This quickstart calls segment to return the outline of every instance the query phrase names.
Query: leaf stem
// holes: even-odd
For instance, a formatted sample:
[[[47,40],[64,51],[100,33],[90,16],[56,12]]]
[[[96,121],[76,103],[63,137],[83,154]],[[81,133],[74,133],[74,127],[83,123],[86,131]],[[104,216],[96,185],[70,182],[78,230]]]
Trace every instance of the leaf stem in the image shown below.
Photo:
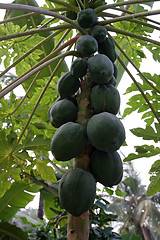
[[[57,189],[55,187],[55,189],[47,184],[47,182],[42,181],[44,180],[39,180],[35,177],[34,176],[29,174],[25,172],[22,172],[22,176],[23,175],[28,178],[30,179],[37,184],[42,186],[47,190],[53,195],[57,197],[58,195]]]
[[[158,93],[160,94],[160,91],[155,87],[154,86],[147,78],[140,70],[136,65],[131,59],[120,46],[117,41],[112,38],[114,41],[116,46],[125,57],[132,65],[137,71],[144,80]],[[111,35],[110,36],[111,38]]]
[[[37,102],[36,102],[30,115],[27,121],[27,122],[24,127],[15,145],[10,153],[11,156],[15,150],[16,149],[18,145],[21,140],[22,136],[23,138],[24,133],[26,130],[34,114],[34,113],[36,110],[44,94],[52,79],[55,73],[56,72],[63,61],[65,56],[66,56],[70,55],[71,51],[69,52],[64,53],[66,54],[62,54],[63,56],[62,60],[61,58],[60,60],[56,66],[52,74],[47,82],[40,95],[38,98]]]
[[[134,34],[134,33],[119,29],[112,26],[106,26],[106,29],[109,31],[119,33],[123,35],[129,36],[134,38],[138,38],[137,39],[152,43],[157,45],[160,46],[160,42],[146,37],[140,36],[142,35]]]
[[[0,3],[0,9],[18,10],[33,12],[37,12],[37,13],[46,15],[54,17],[62,20],[69,23],[74,27],[79,30],[82,34],[86,34],[86,31],[81,27],[74,21],[73,21],[70,19],[64,16],[57,13],[52,12],[48,10],[47,10],[37,7],[27,5],[19,4],[8,4]]]
[[[120,63],[131,78],[142,95],[148,105],[152,112],[155,117],[160,124],[160,119],[153,107],[146,95],[142,89],[139,84],[131,73],[125,65],[122,60],[118,55],[117,58]]]
[[[75,12],[78,12],[78,8],[72,4],[70,4],[66,2],[59,0],[48,0],[48,1],[61,5],[66,7],[71,10]]]
[[[132,19],[143,16],[155,15],[160,14],[160,9],[156,10],[144,12],[136,13],[130,15],[122,16],[117,17],[113,19],[106,20],[100,23],[104,23],[102,24],[104,25],[112,23],[121,21],[125,20]]]
[[[96,8],[95,11],[98,15],[99,12],[102,12],[104,10],[119,6],[123,6],[126,5],[139,3],[143,4],[144,0],[127,0],[129,1],[118,2],[111,4],[103,5]],[[145,0],[145,2],[153,2],[153,0]],[[155,1],[160,1],[158,0],[154,0]]]
[[[59,25],[52,27],[45,28],[33,30],[30,30],[25,32],[17,33],[5,36],[0,37],[0,41],[11,39],[24,36],[31,35],[44,32],[57,30],[61,30],[72,29],[72,26],[69,24],[62,24],[64,25]]]
[[[40,46],[50,39],[54,37],[59,34],[62,30],[59,30],[55,32],[50,35],[37,44],[31,49],[28,51],[22,56],[10,65],[10,66],[0,73],[0,77],[1,77],[12,68],[15,66],[21,61],[34,51]]]
[[[69,53],[65,53],[58,56],[52,59],[49,58],[51,58],[57,54],[66,47],[76,42],[79,37],[80,36],[76,36],[65,43],[58,48],[53,51],[47,56],[38,63],[32,67],[18,78],[11,83],[7,86],[4,89],[0,90],[0,98],[1,98],[7,94],[9,92],[22,83],[26,80],[31,76],[43,68],[47,66],[54,61],[58,60],[59,58],[64,57],[62,56]],[[73,51],[70,51],[71,55],[73,55],[77,56],[77,52]],[[25,76],[26,75],[28,76]]]

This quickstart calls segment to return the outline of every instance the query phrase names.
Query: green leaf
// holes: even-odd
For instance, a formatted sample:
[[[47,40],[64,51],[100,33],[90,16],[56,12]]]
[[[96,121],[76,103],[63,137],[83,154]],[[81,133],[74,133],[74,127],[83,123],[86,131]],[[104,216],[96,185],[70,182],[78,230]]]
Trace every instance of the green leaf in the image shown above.
[[[123,197],[127,194],[126,193],[122,192],[118,187],[115,191],[116,195],[122,197]]]
[[[137,154],[133,153],[129,154],[123,161],[125,162],[140,158],[144,157],[146,158],[154,156],[159,154],[160,152],[160,148],[156,147],[152,145],[144,145],[140,146],[135,146],[135,151],[136,149]]]
[[[4,221],[0,223],[0,235],[3,236],[7,237],[7,236],[11,238],[9,239],[18,240],[27,240],[28,238],[26,233],[22,231],[23,230],[18,227],[14,225]]]
[[[24,208],[29,202],[33,200],[34,196],[34,195],[29,192],[32,192],[34,188],[34,193],[38,192],[41,187],[41,186],[30,184],[27,182],[24,181],[20,182],[16,182],[12,183],[11,187],[4,195],[0,200],[0,219],[6,220],[7,221],[11,219],[16,213],[20,208]]]
[[[141,240],[140,236],[135,234],[130,233],[122,236],[122,240]]]
[[[157,193],[158,192],[160,192],[160,172],[157,172],[159,173],[155,176],[151,176],[150,179],[150,183],[147,190],[147,196],[151,196]]]
[[[139,137],[141,137],[145,140],[154,140],[156,142],[160,141],[160,132],[156,132],[151,126],[146,126],[146,128],[135,128],[130,130],[133,134]]]
[[[153,173],[160,172],[160,160],[158,160],[154,162],[151,167],[150,172],[151,173]]]
[[[52,167],[47,165],[48,163],[44,161],[46,160],[37,160],[36,163],[38,173],[42,179],[46,180],[44,181],[53,182],[51,183],[57,182],[57,181],[54,170]]]
[[[63,210],[60,204],[59,199],[59,198],[53,195],[45,189],[44,188],[40,190],[41,196],[44,202],[44,209],[45,215],[47,218],[47,219],[51,220],[52,218],[58,214],[61,214]]]

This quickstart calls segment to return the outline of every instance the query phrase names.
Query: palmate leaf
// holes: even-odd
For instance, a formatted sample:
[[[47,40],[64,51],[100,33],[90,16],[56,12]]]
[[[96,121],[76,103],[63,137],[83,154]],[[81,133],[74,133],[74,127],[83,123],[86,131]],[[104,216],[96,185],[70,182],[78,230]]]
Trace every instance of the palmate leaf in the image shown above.
[[[150,183],[147,190],[147,196],[151,196],[157,193],[158,192],[160,192],[160,160],[156,160],[158,161],[155,161],[151,167],[150,172],[153,175],[150,178]]]
[[[40,176],[40,178],[44,179],[46,181],[54,183],[58,181],[57,180],[55,174],[54,169],[50,166],[48,164],[49,161],[45,161],[47,160],[45,159],[41,160],[36,160],[35,162],[37,169],[37,171]]]
[[[158,172],[158,174],[154,176],[151,176],[150,179],[150,183],[147,190],[147,196],[151,196],[157,193],[158,192],[160,192],[160,172]]]
[[[16,182],[12,183],[11,187],[4,195],[0,200],[0,219],[8,221],[9,220],[13,217],[20,208],[24,208],[29,202],[33,200],[34,196],[35,195],[30,193],[37,193],[41,187],[41,186],[33,184],[29,184],[28,181],[18,181],[20,182]]]
[[[138,137],[142,137],[145,140],[154,140],[156,142],[160,141],[160,128],[159,124],[155,124],[156,128],[156,130],[152,129],[154,128],[150,126],[146,126],[146,128],[135,128],[130,130],[132,133]]]
[[[0,223],[0,236],[7,237],[8,235],[9,239],[18,240],[27,240],[28,238],[26,233],[22,231],[23,230],[18,227],[5,221],[4,221]]]
[[[160,148],[158,147],[156,147],[152,145],[144,145],[140,146],[135,146],[136,153],[132,153],[127,156],[123,161],[126,162],[137,159],[145,157],[143,158],[146,158],[150,157],[160,154]]]

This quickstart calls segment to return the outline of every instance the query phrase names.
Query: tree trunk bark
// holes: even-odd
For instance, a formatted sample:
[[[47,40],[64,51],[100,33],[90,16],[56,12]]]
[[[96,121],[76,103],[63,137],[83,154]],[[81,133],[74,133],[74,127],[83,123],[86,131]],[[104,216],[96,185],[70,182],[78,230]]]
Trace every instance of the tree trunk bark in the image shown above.
[[[67,239],[70,240],[88,240],[89,238],[89,212],[87,212],[78,217],[75,217],[71,215],[69,215],[67,223]]]
[[[39,200],[39,204],[38,213],[38,218],[42,220],[43,220],[44,213],[44,209],[43,200],[40,196]]]

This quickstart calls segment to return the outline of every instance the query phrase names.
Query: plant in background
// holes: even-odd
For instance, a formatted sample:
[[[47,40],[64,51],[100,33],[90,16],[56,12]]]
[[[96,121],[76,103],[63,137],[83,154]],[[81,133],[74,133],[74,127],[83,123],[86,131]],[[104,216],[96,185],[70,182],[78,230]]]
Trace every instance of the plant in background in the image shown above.
[[[0,3],[0,9],[7,9],[5,18],[0,25],[0,39],[1,61],[6,69],[0,73],[0,78],[4,80],[0,92],[1,113],[0,148],[0,207],[0,234],[12,237],[19,236],[27,239],[27,235],[13,225],[6,222],[13,218],[20,208],[24,208],[34,197],[32,193],[41,192],[45,215],[50,222],[39,230],[36,237],[41,239],[49,234],[54,239],[75,239],[127,239],[128,236],[132,239],[140,239],[135,235],[119,236],[107,225],[109,217],[104,210],[107,201],[96,196],[96,182],[100,182],[111,191],[110,187],[119,184],[122,179],[123,171],[121,155],[117,152],[125,140],[125,130],[118,114],[120,106],[120,98],[117,87],[125,70],[133,81],[132,85],[127,89],[126,93],[136,91],[128,103],[130,107],[124,111],[124,117],[136,110],[143,113],[143,118],[146,122],[146,128],[131,129],[134,134],[148,140],[159,141],[159,96],[158,73],[152,76],[148,73],[142,73],[139,69],[142,60],[145,56],[143,49],[147,48],[152,54],[155,61],[159,61],[159,48],[160,42],[150,37],[154,29],[159,30],[159,22],[154,21],[148,16],[159,14],[160,10],[151,10],[154,1],[144,1],[138,0],[115,2],[110,4],[100,0],[92,1],[68,1],[54,0],[46,1],[42,9],[38,6],[36,1],[16,0],[11,4]],[[159,147],[153,146],[136,146],[136,154],[132,153],[123,161],[128,161],[142,157],[148,157],[159,154]],[[159,191],[159,161],[156,161],[151,170],[153,174],[147,193],[151,195]],[[61,234],[54,226],[54,217],[58,223],[67,219],[67,229],[64,224]],[[13,90],[22,84],[25,95],[18,99]],[[143,83],[136,79],[128,67],[128,62],[132,65],[142,79]],[[8,83],[5,77],[14,68],[16,76]],[[91,208],[93,224],[90,229],[89,212]],[[70,57],[71,66],[67,66],[68,57]],[[53,160],[50,154],[50,150],[55,158]],[[96,210],[96,205],[100,206],[100,210]],[[98,199],[93,206],[94,198]],[[115,219],[112,214],[109,219]],[[70,214],[61,208],[64,207]],[[145,11],[147,6],[150,11]]]

